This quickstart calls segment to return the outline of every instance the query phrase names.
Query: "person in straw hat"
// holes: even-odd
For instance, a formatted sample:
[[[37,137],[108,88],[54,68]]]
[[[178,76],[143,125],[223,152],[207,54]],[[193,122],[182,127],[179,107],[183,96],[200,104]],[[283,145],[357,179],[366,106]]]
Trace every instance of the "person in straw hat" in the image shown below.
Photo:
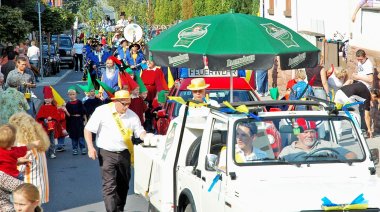
[[[191,84],[187,85],[187,89],[191,91],[193,96],[192,100],[193,100],[200,103],[201,104],[190,104],[190,109],[188,115],[191,116],[202,116],[207,114],[207,113],[202,106],[206,105],[210,105],[216,107],[220,107],[219,103],[213,99],[209,99],[207,95],[206,94],[206,90],[210,85],[211,84],[206,84],[204,78],[195,78],[191,80]],[[182,105],[180,109],[179,115],[184,115],[185,105]]]
[[[146,139],[148,141],[154,134],[147,133],[142,126],[139,117],[128,108],[131,103],[131,96],[128,90],[120,90],[115,92],[112,102],[98,107],[96,109],[85,127],[84,133],[88,148],[88,156],[93,160],[99,158],[102,173],[103,189],[103,197],[107,211],[123,211],[125,206],[129,187],[129,181],[131,177],[131,165],[133,165],[133,145],[131,137],[133,136],[142,140]],[[92,142],[92,133],[97,133],[96,145],[99,149],[98,153]]]

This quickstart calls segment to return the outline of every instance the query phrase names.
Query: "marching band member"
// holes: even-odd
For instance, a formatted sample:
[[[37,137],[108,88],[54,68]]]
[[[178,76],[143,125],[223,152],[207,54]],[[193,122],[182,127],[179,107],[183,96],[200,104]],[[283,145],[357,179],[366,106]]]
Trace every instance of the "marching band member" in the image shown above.
[[[129,52],[130,50],[128,46],[128,43],[126,39],[122,39],[120,42],[120,45],[117,50],[118,58],[119,60],[123,60],[126,64],[128,62],[127,60],[127,56],[131,53]]]
[[[121,12],[120,17],[121,18],[117,21],[116,28],[116,29],[120,28],[124,28],[127,24],[128,26],[128,22],[129,21],[125,20],[125,12]]]
[[[139,74],[141,69],[141,65],[146,63],[144,55],[139,51],[140,47],[140,45],[136,43],[132,43],[129,47],[130,51],[128,55],[127,56],[127,62],[130,66],[130,68],[136,73],[134,74]]]

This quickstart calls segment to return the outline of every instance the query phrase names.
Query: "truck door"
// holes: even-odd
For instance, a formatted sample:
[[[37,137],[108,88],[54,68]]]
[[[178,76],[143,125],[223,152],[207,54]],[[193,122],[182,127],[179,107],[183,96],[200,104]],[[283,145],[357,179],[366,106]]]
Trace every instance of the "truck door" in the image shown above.
[[[201,171],[202,193],[202,211],[224,211],[224,201],[226,181],[226,174],[223,172],[216,171],[212,169],[206,165],[206,156],[211,154],[214,155],[219,156],[222,148],[225,148],[227,139],[227,122],[217,117],[207,120],[211,120],[208,126],[212,126],[208,132],[204,131],[203,138],[200,150],[199,164],[199,168]],[[210,188],[213,183],[214,179],[219,173],[221,177],[214,185],[213,188]]]

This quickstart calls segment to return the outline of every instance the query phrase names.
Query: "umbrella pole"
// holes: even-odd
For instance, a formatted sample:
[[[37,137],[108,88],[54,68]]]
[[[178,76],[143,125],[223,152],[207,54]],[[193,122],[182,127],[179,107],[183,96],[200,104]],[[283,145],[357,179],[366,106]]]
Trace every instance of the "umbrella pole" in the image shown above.
[[[230,74],[230,101],[232,104],[233,100],[233,72],[231,69]]]

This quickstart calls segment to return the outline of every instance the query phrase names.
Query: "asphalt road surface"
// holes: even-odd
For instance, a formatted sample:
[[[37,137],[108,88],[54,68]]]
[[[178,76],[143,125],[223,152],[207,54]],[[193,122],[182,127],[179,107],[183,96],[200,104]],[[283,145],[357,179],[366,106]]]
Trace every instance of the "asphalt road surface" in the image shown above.
[[[87,155],[72,155],[71,141],[66,137],[65,144],[66,152],[57,152],[57,158],[53,159],[48,159],[48,165],[50,189],[50,199],[49,203],[42,205],[45,212],[67,211],[78,212],[101,212],[105,211],[102,195],[101,175],[98,161],[89,159]],[[61,95],[66,101],[68,98],[66,94],[68,86],[75,84],[86,84],[81,81],[82,73],[71,72],[67,74],[70,70],[65,69],[61,71],[55,78],[45,78],[35,90],[35,94],[42,100],[43,98],[42,89],[43,85],[54,84],[53,79],[56,81],[63,77],[59,82],[53,86]],[[148,209],[148,203],[141,197],[133,193],[133,177],[132,177],[125,211],[139,211],[146,212]],[[83,92],[79,96],[79,100],[84,97]]]

